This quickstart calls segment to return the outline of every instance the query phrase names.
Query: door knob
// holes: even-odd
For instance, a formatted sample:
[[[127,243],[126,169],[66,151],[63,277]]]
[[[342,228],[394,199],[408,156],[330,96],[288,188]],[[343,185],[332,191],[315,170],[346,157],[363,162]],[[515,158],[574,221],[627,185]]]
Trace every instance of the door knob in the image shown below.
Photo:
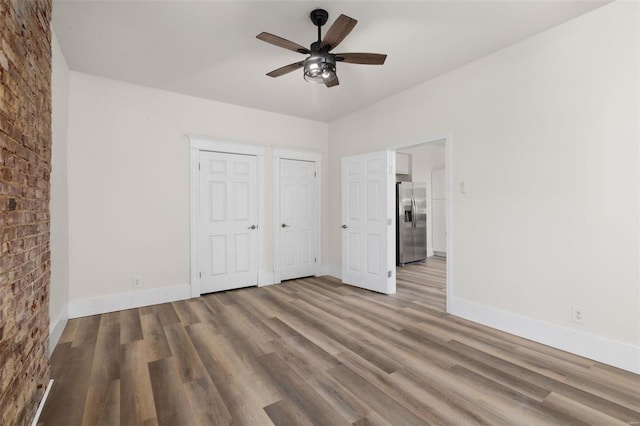
[[[253,230],[256,229],[256,226],[254,225],[251,225],[251,226],[247,228]]]
[[[344,224],[340,227],[343,229],[347,229],[348,227],[348,226]]]
[[[282,228],[289,227],[291,226],[284,223],[282,223],[281,226]]]

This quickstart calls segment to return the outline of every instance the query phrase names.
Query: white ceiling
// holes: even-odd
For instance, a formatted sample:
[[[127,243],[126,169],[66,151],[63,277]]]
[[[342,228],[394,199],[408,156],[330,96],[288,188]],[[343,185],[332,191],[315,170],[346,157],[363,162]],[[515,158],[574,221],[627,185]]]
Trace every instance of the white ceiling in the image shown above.
[[[69,66],[73,70],[218,101],[328,122],[425,81],[506,46],[606,4],[601,1],[356,1],[189,1],[185,0],[163,1],[82,1],[54,0],[53,26]],[[322,33],[341,13],[358,20],[356,27],[334,52],[368,52],[389,54],[384,66],[373,66],[338,63],[337,70],[341,85],[331,88],[304,82],[301,70],[274,79],[264,75],[271,70],[304,59],[303,55],[268,44],[254,38],[263,30],[306,46],[316,39],[316,29],[309,19],[309,13],[319,6],[329,11],[329,20]]]

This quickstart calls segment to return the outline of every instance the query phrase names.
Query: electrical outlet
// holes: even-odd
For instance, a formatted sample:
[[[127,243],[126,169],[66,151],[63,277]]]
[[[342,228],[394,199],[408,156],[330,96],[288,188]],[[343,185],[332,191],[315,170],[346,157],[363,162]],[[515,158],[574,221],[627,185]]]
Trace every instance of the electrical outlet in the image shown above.
[[[571,308],[571,321],[580,324],[586,324],[586,312],[585,308],[573,305]]]
[[[142,276],[140,275],[135,274],[132,278],[132,286],[135,288],[139,288],[143,286],[142,283]]]

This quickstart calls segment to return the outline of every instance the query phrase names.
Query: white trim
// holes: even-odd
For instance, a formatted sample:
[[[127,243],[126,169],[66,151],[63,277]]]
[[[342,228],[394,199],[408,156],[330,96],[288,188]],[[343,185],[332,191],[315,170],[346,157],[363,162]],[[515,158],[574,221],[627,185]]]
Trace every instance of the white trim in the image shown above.
[[[315,276],[323,275],[322,260],[322,183],[322,153],[317,151],[303,150],[294,150],[282,148],[273,148],[272,154],[273,162],[273,231],[274,235],[273,260],[273,279],[272,283],[281,283],[280,264],[280,172],[280,160],[285,159],[303,161],[307,161],[315,163],[316,180],[315,179],[316,191],[317,210],[316,225],[317,232],[316,245],[316,261]]]
[[[265,228],[266,224],[265,219],[265,182],[266,178],[265,174],[264,157],[264,149],[261,154],[257,155],[257,181],[258,186],[257,190],[258,194],[258,215],[257,222],[258,240],[257,245],[258,267],[257,286],[265,285],[268,283],[273,283],[273,273],[270,271],[265,271],[265,261],[267,249],[265,235]],[[271,274],[271,278],[267,277]]]
[[[264,145],[259,145],[250,143],[230,141],[217,140],[195,135],[187,135],[190,142],[190,149],[194,149],[206,151],[222,152],[226,153],[251,155],[260,156],[264,156],[266,148]]]
[[[43,409],[54,381],[53,379],[49,380],[49,381],[45,391],[41,400],[39,404],[35,415],[33,420],[32,421],[31,426],[35,426],[38,424],[39,418]]]
[[[522,315],[480,304],[456,297],[450,297],[448,301],[448,312],[454,315],[537,342],[582,356],[635,373],[640,375],[640,347],[553,324]]]
[[[297,150],[281,148],[274,147],[272,153],[273,151],[273,157],[296,160],[305,161],[315,162],[319,164],[321,163],[322,153],[318,151],[306,150]]]
[[[388,173],[387,192],[387,207],[386,211],[387,217],[387,257],[387,264],[385,270],[391,272],[387,279],[386,294],[395,294],[397,289],[396,258],[396,202],[395,198],[396,176],[396,151],[388,149],[386,151]]]
[[[50,321],[49,342],[48,354],[51,355],[57,344],[61,336],[68,321],[68,317],[63,315],[54,321],[52,320]]]
[[[274,275],[272,272],[266,271],[260,271],[258,275],[258,287],[268,286],[271,285],[279,283],[274,279]]]
[[[453,177],[453,160],[452,150],[453,139],[452,132],[445,137],[445,167],[447,195],[446,208],[446,235],[447,249],[446,270],[446,311],[450,312],[450,301],[453,297],[454,279],[453,267],[454,249],[453,238],[454,234],[453,229]]]
[[[198,168],[200,150],[192,147],[190,150],[190,274],[191,298],[200,297],[200,283],[198,275],[197,260],[197,238],[193,237],[197,235],[197,225],[199,206],[199,198],[198,173],[194,171]]]
[[[191,297],[191,287],[187,284],[168,287],[163,287],[139,290],[105,296],[101,296],[75,300],[69,302],[69,314],[70,318],[75,318],[117,311],[188,299]]]
[[[389,147],[388,150],[394,153],[399,150],[413,148],[422,146],[439,141],[445,141],[445,164],[447,192],[446,211],[446,238],[447,242],[446,283],[446,312],[451,313],[450,302],[453,296],[454,281],[453,266],[454,253],[453,236],[453,185],[452,178],[453,174],[452,149],[452,132],[445,135],[436,136],[411,142],[406,144]],[[393,251],[394,261],[391,263],[394,277],[396,273],[395,250]],[[392,215],[394,222],[392,232],[394,236],[394,245],[395,243],[395,214]],[[394,160],[393,175],[389,178],[394,180],[393,184],[395,187],[395,162]]]
[[[258,229],[258,248],[257,252],[258,268],[256,280],[258,286],[273,283],[273,276],[270,271],[265,271],[266,246],[265,231],[265,195],[264,157],[267,146],[241,142],[214,140],[198,135],[187,135],[189,140],[190,156],[190,294],[192,298],[200,296],[200,280],[198,270],[197,231],[199,204],[199,189],[198,168],[200,151],[219,152],[233,154],[252,155],[257,157],[258,209],[257,225]]]

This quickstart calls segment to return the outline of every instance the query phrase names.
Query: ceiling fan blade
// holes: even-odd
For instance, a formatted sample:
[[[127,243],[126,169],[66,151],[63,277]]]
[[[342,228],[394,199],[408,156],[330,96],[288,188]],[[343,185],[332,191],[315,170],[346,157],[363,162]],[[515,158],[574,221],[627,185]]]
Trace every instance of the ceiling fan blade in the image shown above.
[[[339,85],[339,80],[336,74],[336,77],[332,80],[324,84],[329,88],[332,87]]]
[[[336,55],[336,61],[341,61],[347,63],[361,64],[374,65],[380,65],[384,64],[387,56],[386,54],[364,53],[340,53]]]
[[[331,50],[338,46],[342,41],[351,31],[357,23],[358,21],[345,15],[341,14],[335,21],[326,33],[321,45],[321,47],[325,47],[329,46],[329,50]]]
[[[306,48],[298,44],[283,38],[266,32],[262,32],[256,36],[256,38],[271,44],[290,50],[301,53],[306,54],[310,53],[309,49]]]
[[[282,67],[272,71],[266,74],[267,76],[274,77],[278,77],[286,74],[296,70],[300,68],[304,65],[304,61],[300,61],[300,62],[293,63]]]

